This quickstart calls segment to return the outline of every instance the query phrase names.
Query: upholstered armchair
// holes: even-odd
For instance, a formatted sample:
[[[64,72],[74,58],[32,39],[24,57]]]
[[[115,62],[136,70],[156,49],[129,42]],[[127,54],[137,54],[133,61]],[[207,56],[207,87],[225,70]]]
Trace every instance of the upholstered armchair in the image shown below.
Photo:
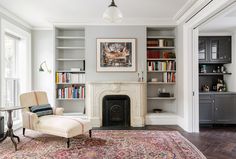
[[[25,135],[25,129],[29,129],[37,131],[44,133],[58,136],[62,137],[67,138],[67,145],[69,148],[70,142],[70,138],[89,131],[90,138],[91,136],[91,130],[92,128],[90,122],[87,120],[83,120],[78,117],[74,117],[64,116],[63,115],[64,108],[59,108],[53,107],[53,114],[51,115],[47,115],[39,117],[36,113],[32,113],[29,108],[32,106],[36,106],[48,104],[48,100],[47,95],[45,92],[39,91],[35,91],[37,92],[31,92],[20,95],[20,100],[21,106],[26,107],[22,110],[23,128],[23,135]]]

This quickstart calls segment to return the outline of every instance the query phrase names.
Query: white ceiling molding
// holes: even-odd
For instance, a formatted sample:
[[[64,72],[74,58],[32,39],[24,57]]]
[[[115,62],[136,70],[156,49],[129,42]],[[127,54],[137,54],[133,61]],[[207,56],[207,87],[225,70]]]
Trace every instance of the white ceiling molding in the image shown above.
[[[28,23],[19,17],[17,16],[13,13],[6,9],[0,5],[0,13],[12,19],[18,23],[24,26],[29,29],[32,29],[32,26]]]
[[[119,23],[110,23],[106,22],[102,19],[74,19],[69,20],[67,19],[61,20],[57,20],[53,19],[49,20],[49,22],[56,26],[59,25],[93,25],[97,25],[120,26],[124,25],[125,26],[130,25],[134,25],[153,26],[176,26],[176,22],[174,20],[170,19],[148,18],[150,19],[144,18],[125,18]]]
[[[177,21],[178,20],[185,14],[187,10],[190,10],[188,9],[192,7],[190,6],[192,6],[198,1],[196,0],[188,0],[180,10],[173,16],[173,20]]]
[[[178,24],[180,24],[192,16],[196,13],[204,6],[212,0],[197,0],[184,14],[176,20],[177,25]]]

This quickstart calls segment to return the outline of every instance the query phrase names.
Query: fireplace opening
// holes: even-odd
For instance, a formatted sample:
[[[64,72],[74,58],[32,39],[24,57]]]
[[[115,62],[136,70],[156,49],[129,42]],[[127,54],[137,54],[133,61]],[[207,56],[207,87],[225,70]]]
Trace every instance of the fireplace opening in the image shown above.
[[[103,98],[103,126],[118,126],[129,127],[130,125],[130,99],[128,96],[124,95],[108,95]]]

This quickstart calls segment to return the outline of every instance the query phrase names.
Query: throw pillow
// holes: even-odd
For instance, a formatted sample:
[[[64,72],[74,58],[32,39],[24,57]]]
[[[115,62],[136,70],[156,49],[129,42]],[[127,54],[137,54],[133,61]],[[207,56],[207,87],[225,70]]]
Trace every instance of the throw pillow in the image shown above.
[[[29,107],[30,112],[35,113],[36,113],[38,117],[49,115],[53,115],[53,110],[50,104],[44,104],[46,105],[41,105],[33,106]]]

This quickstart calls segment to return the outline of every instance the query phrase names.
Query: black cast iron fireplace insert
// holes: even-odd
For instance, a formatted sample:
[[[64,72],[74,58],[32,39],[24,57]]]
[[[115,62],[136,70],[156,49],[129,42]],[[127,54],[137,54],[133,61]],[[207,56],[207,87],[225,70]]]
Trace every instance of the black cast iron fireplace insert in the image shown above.
[[[124,95],[108,95],[103,98],[103,126],[117,126],[130,127],[130,99],[128,96]]]

